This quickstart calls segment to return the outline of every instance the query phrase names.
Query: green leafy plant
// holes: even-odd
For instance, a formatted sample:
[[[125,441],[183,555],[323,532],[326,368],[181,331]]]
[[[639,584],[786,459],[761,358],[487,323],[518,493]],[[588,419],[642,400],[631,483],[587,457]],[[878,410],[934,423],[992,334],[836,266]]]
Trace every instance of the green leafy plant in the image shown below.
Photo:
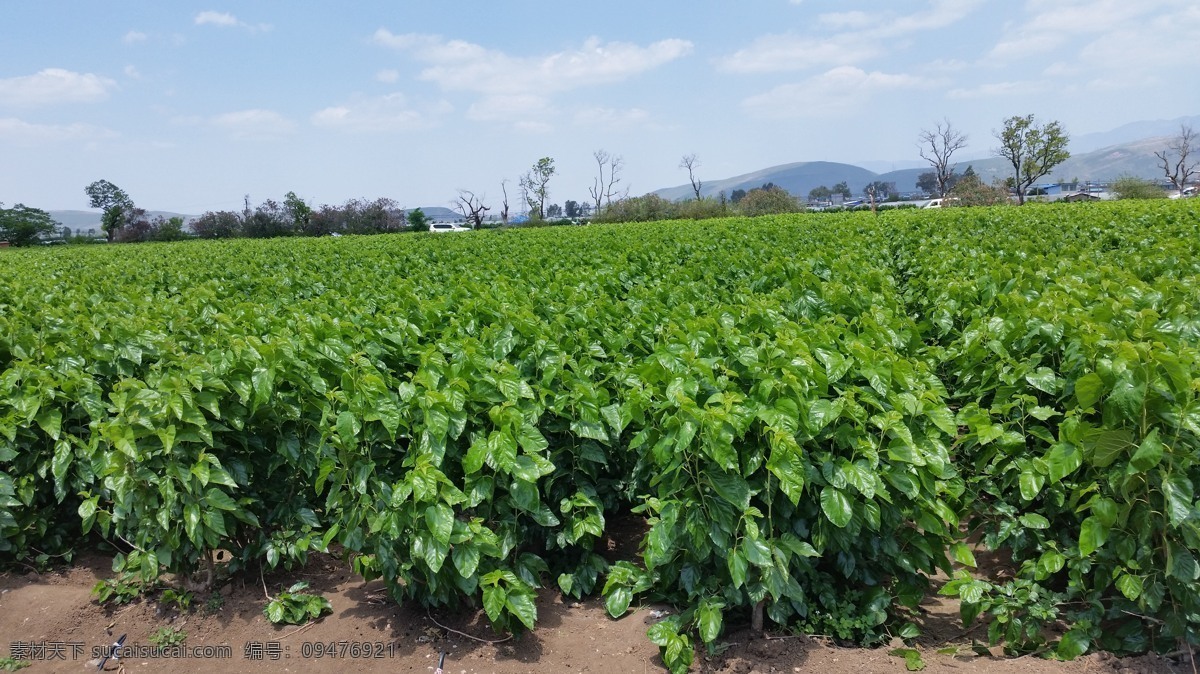
[[[308,587],[308,582],[300,582],[293,584],[286,592],[281,592],[271,599],[264,609],[264,614],[272,624],[293,624],[298,625],[320,617],[327,612],[332,612],[332,606],[328,600],[323,597],[302,592]]]
[[[173,588],[165,588],[160,596],[159,601],[164,605],[173,607],[182,613],[190,610],[194,596],[192,592]]]
[[[114,603],[119,605],[132,602],[141,596],[146,592],[146,588],[140,580],[130,574],[121,574],[117,576],[99,581],[93,586],[91,593],[100,604]]]
[[[160,648],[170,647],[180,645],[186,641],[187,635],[180,627],[174,626],[162,626],[155,630],[148,638],[151,643]]]
[[[8,672],[18,671],[25,668],[32,666],[32,662],[24,660],[17,659],[10,657],[0,657],[0,670]]]
[[[208,614],[212,615],[220,612],[225,604],[225,599],[223,595],[218,592],[212,592],[207,599],[205,603],[205,610]]]

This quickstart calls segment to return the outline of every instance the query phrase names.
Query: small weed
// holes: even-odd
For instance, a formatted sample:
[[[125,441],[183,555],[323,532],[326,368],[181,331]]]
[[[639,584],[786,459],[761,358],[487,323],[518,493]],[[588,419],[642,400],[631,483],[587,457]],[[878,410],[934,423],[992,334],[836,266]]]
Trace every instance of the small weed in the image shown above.
[[[91,592],[100,604],[106,604],[110,602],[121,604],[129,603],[138,598],[143,592],[145,588],[132,574],[123,574],[117,577],[102,580],[94,585]]]
[[[916,649],[908,648],[897,648],[889,651],[889,655],[901,657],[905,660],[906,669],[909,671],[921,671],[927,666],[920,654]]]
[[[285,592],[280,593],[268,603],[264,610],[266,617],[274,624],[302,624],[312,619],[318,618],[326,612],[332,612],[332,607],[329,601],[322,597],[301,592],[308,587],[308,582],[298,582],[293,585]]]
[[[183,643],[187,637],[186,633],[181,628],[172,626],[164,626],[159,628],[149,636],[149,641],[160,649],[179,645]]]
[[[33,665],[30,661],[22,660],[10,657],[2,657],[0,660],[0,671],[13,672]]]
[[[194,598],[193,593],[188,591],[182,591],[169,588],[163,591],[159,602],[168,606],[172,606],[181,613],[190,610],[192,602]]]
[[[220,612],[224,605],[226,599],[218,592],[212,592],[209,596],[205,603],[205,609],[208,614],[212,615]]]

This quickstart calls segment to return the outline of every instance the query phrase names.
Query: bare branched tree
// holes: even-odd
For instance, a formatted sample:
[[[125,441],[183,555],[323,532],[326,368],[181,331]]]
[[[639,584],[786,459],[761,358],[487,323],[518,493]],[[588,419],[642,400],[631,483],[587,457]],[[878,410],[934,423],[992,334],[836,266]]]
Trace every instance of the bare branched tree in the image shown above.
[[[471,191],[463,189],[458,189],[458,199],[452,204],[475,229],[479,229],[482,225],[483,219],[486,213],[491,208],[484,205],[482,195],[478,197]]]
[[[689,175],[689,179],[695,195],[696,200],[700,200],[702,183],[695,175],[695,170],[700,166],[700,162],[696,154],[692,153],[682,157],[679,167],[687,170]]]
[[[595,211],[598,215],[604,206],[610,204],[613,197],[617,195],[616,185],[621,181],[619,175],[623,165],[623,158],[617,155],[613,155],[600,148],[592,154],[598,165],[598,174],[593,182],[593,186],[589,188],[589,192],[595,204]]]
[[[1192,158],[1189,163],[1194,145],[1199,139],[1191,126],[1183,125],[1180,129],[1179,135],[1172,139],[1165,151],[1155,152],[1165,176],[1180,194],[1196,174],[1200,172],[1200,159]]]
[[[502,192],[503,196],[502,201],[502,209],[500,213],[502,224],[507,227],[509,219],[509,205],[506,186],[509,179],[502,179],[501,184]]]
[[[951,158],[954,152],[966,146],[967,136],[953,128],[950,120],[946,119],[937,123],[934,130],[922,130],[919,137],[920,156],[931,164],[936,182],[938,197],[945,197],[953,185],[953,170],[951,166]]]

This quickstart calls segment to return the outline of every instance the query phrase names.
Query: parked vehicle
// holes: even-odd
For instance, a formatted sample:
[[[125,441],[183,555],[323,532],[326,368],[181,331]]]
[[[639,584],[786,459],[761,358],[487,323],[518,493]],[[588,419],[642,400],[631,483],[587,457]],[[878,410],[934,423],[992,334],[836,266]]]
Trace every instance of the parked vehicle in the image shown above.
[[[428,231],[437,233],[456,232],[460,232],[471,231],[470,228],[464,227],[456,223],[432,223]]]

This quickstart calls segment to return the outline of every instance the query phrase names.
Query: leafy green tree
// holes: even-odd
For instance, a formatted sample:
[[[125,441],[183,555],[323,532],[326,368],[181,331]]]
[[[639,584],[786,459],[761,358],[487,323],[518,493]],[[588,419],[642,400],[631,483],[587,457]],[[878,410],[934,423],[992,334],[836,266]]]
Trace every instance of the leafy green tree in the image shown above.
[[[429,223],[427,218],[422,209],[416,208],[408,213],[407,217],[409,228],[413,231],[424,232],[429,231]]]
[[[1038,126],[1033,115],[1015,116],[1006,119],[1002,130],[995,135],[1001,146],[994,152],[1011,164],[1014,172],[1012,184],[1016,192],[1019,204],[1024,204],[1027,191],[1037,180],[1049,174],[1051,170],[1068,159],[1071,155],[1067,149],[1069,136],[1057,121]]]
[[[808,197],[809,201],[821,201],[828,200],[832,196],[833,192],[830,188],[822,184],[821,186],[814,188],[809,192]]]
[[[1168,195],[1164,190],[1152,181],[1129,175],[1121,177],[1114,181],[1110,189],[1119,199],[1151,199],[1164,198]]]
[[[546,202],[549,195],[548,184],[555,171],[554,160],[549,157],[542,157],[534,165],[520,180],[521,187],[525,193],[527,202],[532,216],[536,213],[536,219],[541,220],[545,219]]]
[[[730,195],[730,202],[734,204],[738,204],[747,194],[746,190],[738,188],[732,191]]]
[[[800,212],[802,208],[795,198],[781,187],[771,185],[766,188],[757,188],[748,192],[744,198],[738,203],[738,209],[743,215],[752,216],[783,213]]]
[[[188,235],[184,230],[184,222],[183,218],[177,216],[167,219],[160,215],[151,222],[152,230],[150,234],[150,239],[154,241],[177,241],[187,239]]]
[[[134,206],[133,202],[126,192],[107,180],[99,180],[92,183],[85,188],[85,192],[89,196],[91,208],[99,208],[103,210],[102,221],[102,228],[111,243],[118,230],[125,225],[132,213]]]
[[[1000,184],[987,185],[975,172],[972,167],[968,165],[968,169],[964,172],[950,192],[950,196],[958,200],[956,205],[967,206],[988,206],[1004,204],[1008,204],[1008,190]]]
[[[52,219],[47,212],[18,203],[11,209],[0,208],[0,240],[6,240],[14,247],[36,245],[46,236],[52,235],[60,223]]]
[[[242,219],[237,213],[230,211],[222,211],[214,212],[210,211],[195,219],[190,223],[191,229],[199,238],[210,239],[238,237],[241,233]]]
[[[852,197],[852,193],[846,181],[841,181],[833,186],[830,191],[834,194],[841,194],[846,200]]]
[[[567,200],[564,205],[565,214],[567,218],[577,218],[582,216],[579,202],[572,200]]]
[[[284,196],[283,208],[291,223],[292,232],[299,233],[308,231],[309,220],[313,211],[304,200],[297,196],[294,191],[290,191]]]

